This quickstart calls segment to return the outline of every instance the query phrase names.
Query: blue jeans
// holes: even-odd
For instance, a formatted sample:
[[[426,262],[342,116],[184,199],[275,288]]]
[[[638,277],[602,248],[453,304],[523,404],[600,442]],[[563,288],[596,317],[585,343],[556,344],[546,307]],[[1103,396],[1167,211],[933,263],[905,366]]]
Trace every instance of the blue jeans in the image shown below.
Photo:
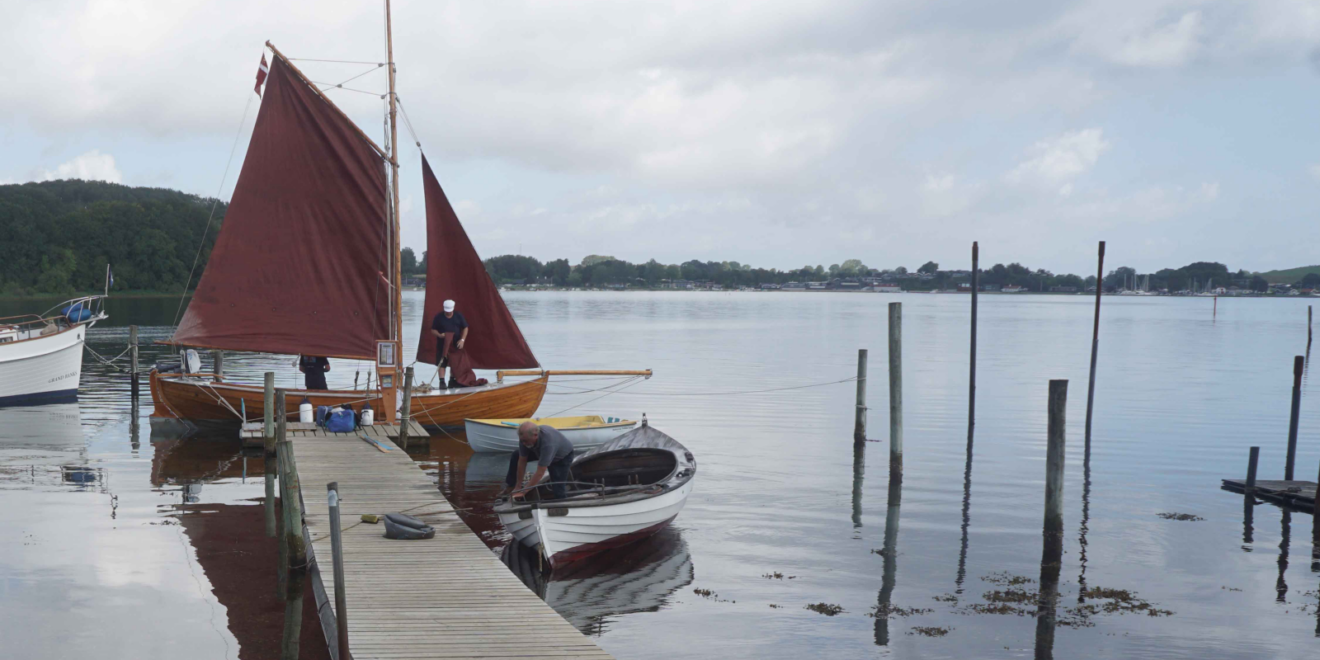
[[[553,499],[563,499],[566,495],[566,482],[572,479],[570,467],[577,452],[572,452],[566,457],[556,460],[548,466],[547,478],[542,482],[549,481]],[[511,488],[515,487],[523,475],[518,475],[517,470],[520,454],[516,451],[511,453],[505,484]],[[534,460],[529,458],[529,464]]]

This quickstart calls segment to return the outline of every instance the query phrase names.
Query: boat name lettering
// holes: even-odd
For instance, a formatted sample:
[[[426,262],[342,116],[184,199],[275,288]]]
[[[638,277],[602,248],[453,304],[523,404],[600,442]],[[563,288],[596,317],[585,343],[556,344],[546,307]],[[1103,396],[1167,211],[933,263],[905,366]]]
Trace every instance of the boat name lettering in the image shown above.
[[[57,382],[69,378],[76,378],[78,375],[77,371],[73,371],[50,379],[48,382],[49,383]]]
[[[549,508],[547,511],[547,515],[551,517],[560,517],[568,515],[568,508],[562,507],[557,507],[555,508]]]

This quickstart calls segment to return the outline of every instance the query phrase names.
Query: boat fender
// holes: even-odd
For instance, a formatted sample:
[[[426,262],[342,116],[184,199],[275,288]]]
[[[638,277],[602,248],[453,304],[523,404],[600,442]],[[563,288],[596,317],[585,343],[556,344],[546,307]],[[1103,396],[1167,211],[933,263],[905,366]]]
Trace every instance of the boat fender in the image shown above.
[[[195,374],[201,372],[201,363],[200,358],[196,350],[189,348],[182,354],[181,362],[184,372],[188,374]]]
[[[369,403],[364,405],[360,414],[360,424],[364,426],[369,426],[374,424],[374,412]]]
[[[60,311],[71,324],[77,324],[89,320],[92,315],[91,311],[80,302],[68,306]]]
[[[314,422],[314,411],[313,406],[307,397],[304,397],[299,406],[299,421],[302,423],[310,423]]]
[[[433,538],[435,534],[435,529],[419,519],[402,514],[392,513],[384,515],[385,529],[385,537],[390,539],[409,540],[420,540]]]

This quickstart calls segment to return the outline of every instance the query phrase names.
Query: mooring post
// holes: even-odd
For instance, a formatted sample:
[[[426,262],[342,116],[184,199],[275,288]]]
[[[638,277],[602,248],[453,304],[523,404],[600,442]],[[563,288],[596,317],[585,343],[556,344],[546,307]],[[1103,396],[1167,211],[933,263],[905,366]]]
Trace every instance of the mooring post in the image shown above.
[[[303,530],[300,485],[292,444],[287,438],[287,415],[278,415],[277,426],[277,457],[279,461],[283,538],[278,541],[284,546],[283,561],[287,579],[284,591],[285,607],[285,623],[281,647],[282,660],[296,660],[299,656],[303,590],[307,559]],[[276,405],[282,409],[286,398],[284,389],[276,391]]]
[[[889,303],[888,330],[890,422],[890,474],[891,484],[895,480],[901,484],[903,469],[902,373],[901,347],[902,343],[901,326],[902,322],[901,303]]]
[[[1317,486],[1316,490],[1313,494],[1313,508],[1312,512],[1313,518],[1313,544],[1312,555],[1314,561],[1320,561],[1320,471],[1317,472]],[[1313,562],[1312,570],[1320,570]],[[1317,616],[1320,617],[1320,612]]]
[[[1246,493],[1250,494],[1254,492],[1256,485],[1259,454],[1259,446],[1252,446],[1249,450],[1249,458],[1247,475],[1244,489]]]
[[[135,401],[139,398],[139,388],[140,378],[138,370],[138,325],[129,325],[129,332],[130,366],[131,390],[131,399]]]
[[[855,416],[854,435],[854,444],[864,443],[866,439],[867,408],[866,403],[866,386],[868,353],[867,349],[859,349],[858,354]]]
[[[329,510],[329,521],[331,538],[335,600],[335,610],[337,622],[338,644],[338,652],[337,657],[343,660],[350,658],[348,636],[348,623],[346,607],[346,594],[341,525],[339,504],[340,500],[337,482],[331,482],[327,484]]]
[[[408,447],[409,443],[408,429],[410,420],[411,399],[414,371],[412,366],[408,366],[405,370],[403,394],[401,406],[400,427],[398,438],[398,445],[406,451]]]
[[[1093,339],[1091,352],[1086,414],[1084,443],[1088,456],[1091,441],[1094,397],[1098,350],[1098,336],[1102,289],[1103,285],[1103,264],[1105,252],[1105,242],[1100,240],[1098,250],[1098,268],[1097,272],[1093,327]]]
[[[976,368],[977,333],[979,273],[979,248],[978,243],[974,241],[972,248],[971,304],[970,354],[968,433],[968,444],[969,452],[973,442],[975,418]]]
[[[280,510],[276,516],[276,540],[278,556],[277,569],[277,595],[282,602],[286,599],[289,575],[288,567],[289,563],[288,545],[285,538],[287,530],[287,494],[285,487],[288,481],[285,471],[285,463],[279,458],[283,448],[281,442],[287,437],[287,415],[282,414],[275,417],[275,423],[270,440],[270,445],[274,451],[275,470],[280,503]],[[272,411],[275,405],[283,405],[285,401],[285,391],[277,388],[272,395]]]
[[[275,403],[275,376],[274,372],[265,372],[264,377],[263,418],[264,422],[263,431],[263,438],[274,438]]]
[[[1298,432],[1301,392],[1301,381],[1304,368],[1304,356],[1295,356],[1294,361],[1290,422],[1284,480],[1292,481],[1294,477],[1295,458]]]
[[[1056,625],[1056,613],[1063,544],[1063,506],[1067,380],[1050,380],[1049,384],[1048,405],[1045,510],[1036,636],[1035,657],[1040,660],[1053,658],[1053,648]]]
[[[1313,312],[1312,305],[1308,305],[1308,322],[1307,343],[1309,348],[1312,341],[1312,324]]]
[[[218,381],[223,380],[224,368],[224,354],[222,350],[215,350],[213,353],[213,374],[214,380]]]

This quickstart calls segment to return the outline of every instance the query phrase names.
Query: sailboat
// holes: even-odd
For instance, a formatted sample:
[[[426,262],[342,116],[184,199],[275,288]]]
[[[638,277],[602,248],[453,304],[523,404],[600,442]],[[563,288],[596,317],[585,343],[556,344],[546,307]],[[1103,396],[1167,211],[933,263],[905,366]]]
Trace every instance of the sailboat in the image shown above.
[[[285,415],[295,415],[304,398],[314,406],[373,407],[376,423],[396,424],[403,385],[399,201],[395,76],[388,0],[386,4],[390,149],[380,148],[270,42],[265,42],[273,57],[265,77],[265,89],[245,160],[207,267],[170,344],[181,347],[368,360],[375,364],[376,386],[343,390],[287,390]],[[461,426],[465,418],[531,417],[542,400],[549,377],[556,374],[651,375],[649,371],[542,371],[473,247],[427,162],[422,158],[428,232],[428,286],[417,360],[435,364],[435,344],[428,327],[445,299],[456,299],[473,332],[463,347],[473,369],[502,369],[496,383],[413,394],[409,411],[414,420],[433,427]],[[221,374],[204,373],[186,358],[177,369],[152,369],[153,422],[171,420],[238,422],[263,419],[265,386],[230,382]],[[532,376],[526,381],[506,381],[504,376]]]

